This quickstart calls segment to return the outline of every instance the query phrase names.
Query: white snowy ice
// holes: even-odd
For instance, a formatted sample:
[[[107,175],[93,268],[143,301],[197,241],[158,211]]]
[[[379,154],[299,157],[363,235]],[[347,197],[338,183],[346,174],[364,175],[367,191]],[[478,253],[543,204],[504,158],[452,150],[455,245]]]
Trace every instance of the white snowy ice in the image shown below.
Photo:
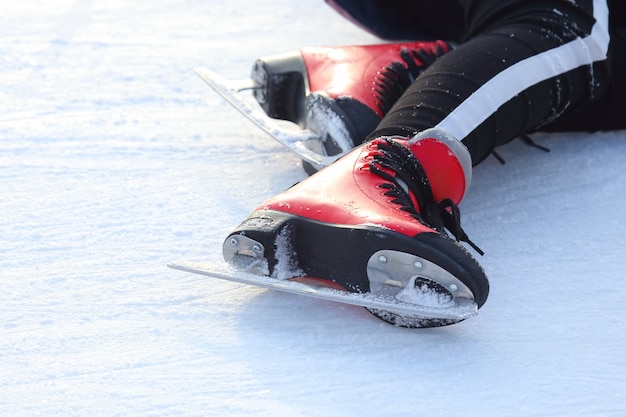
[[[487,254],[479,259],[491,281],[491,297],[477,316],[452,327],[427,330],[408,330],[387,325],[361,309],[209,279],[165,268],[169,261],[183,258],[219,262],[222,239],[260,203],[305,177],[298,160],[251,125],[208,89],[192,70],[204,65],[230,78],[245,78],[256,58],[308,46],[374,43],[379,41],[344,20],[320,1],[280,0],[241,1],[193,0],[0,0],[0,416],[626,416],[626,132],[583,134],[534,135],[535,140],[553,151],[547,154],[515,141],[499,150],[508,163],[501,165],[492,157],[476,168],[469,194],[461,206],[464,228]]]

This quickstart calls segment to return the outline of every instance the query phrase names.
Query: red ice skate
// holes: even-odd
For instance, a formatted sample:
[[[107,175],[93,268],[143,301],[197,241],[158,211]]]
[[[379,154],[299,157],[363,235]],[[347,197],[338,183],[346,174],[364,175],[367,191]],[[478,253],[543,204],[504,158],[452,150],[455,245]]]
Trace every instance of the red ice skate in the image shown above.
[[[489,285],[482,268],[457,240],[465,241],[474,247],[461,228],[457,206],[469,185],[471,173],[471,157],[463,144],[443,131],[430,129],[412,138],[382,137],[355,149],[329,166],[261,205],[225,240],[224,255],[226,260],[241,267],[281,279],[303,276],[325,281],[329,285],[340,286],[352,292],[367,293],[433,292],[447,299],[463,298],[472,300],[479,308],[486,301]],[[429,327],[451,324],[456,321],[437,319],[412,319],[381,311],[369,310],[383,320],[405,327]],[[449,238],[446,229],[457,239]]]
[[[254,96],[267,114],[272,118],[288,120],[319,134],[323,140],[323,149],[313,149],[320,154],[333,155],[343,153],[362,143],[400,96],[420,73],[437,58],[451,49],[450,44],[442,41],[355,46],[303,48],[299,51],[257,60],[252,71],[252,78],[255,82]]]

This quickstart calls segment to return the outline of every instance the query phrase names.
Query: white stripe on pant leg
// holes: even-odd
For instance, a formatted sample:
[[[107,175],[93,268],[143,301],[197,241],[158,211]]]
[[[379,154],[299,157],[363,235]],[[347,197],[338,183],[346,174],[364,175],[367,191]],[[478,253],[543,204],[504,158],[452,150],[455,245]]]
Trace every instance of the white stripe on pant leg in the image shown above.
[[[460,141],[469,135],[474,129],[495,112],[501,106],[524,90],[542,81],[559,75],[584,65],[606,59],[610,37],[608,29],[608,6],[606,0],[593,0],[593,6],[595,22],[590,35],[584,38],[578,38],[558,47],[520,61],[498,74],[482,86],[463,102],[436,126],[450,133]]]

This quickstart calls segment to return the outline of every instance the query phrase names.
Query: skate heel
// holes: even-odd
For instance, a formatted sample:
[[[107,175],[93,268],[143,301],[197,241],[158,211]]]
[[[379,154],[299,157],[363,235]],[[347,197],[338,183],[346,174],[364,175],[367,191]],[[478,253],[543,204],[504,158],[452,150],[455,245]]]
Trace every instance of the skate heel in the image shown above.
[[[259,59],[255,63],[251,72],[251,77],[256,86],[253,91],[253,96],[268,116],[272,118],[290,121],[303,127],[305,118],[305,98],[308,93],[308,79],[304,60],[299,52],[293,52]]]
[[[223,244],[223,258],[238,269],[259,275],[273,276],[277,274],[277,267],[287,268],[289,263],[287,256],[284,252],[288,252],[289,241],[294,229],[292,216],[283,213],[272,211],[258,211],[243,222],[226,238]],[[293,259],[292,263],[297,264],[297,260]]]

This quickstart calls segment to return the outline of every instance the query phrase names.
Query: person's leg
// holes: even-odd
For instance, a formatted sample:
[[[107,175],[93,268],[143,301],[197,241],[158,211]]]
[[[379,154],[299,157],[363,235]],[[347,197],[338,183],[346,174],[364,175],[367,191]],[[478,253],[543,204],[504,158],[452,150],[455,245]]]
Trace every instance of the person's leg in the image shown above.
[[[474,31],[482,30],[470,36],[469,40],[436,61],[413,83],[368,138],[372,139],[384,135],[413,135],[432,126],[448,131],[468,147],[474,164],[480,163],[497,146],[503,144],[524,133],[538,129],[604,95],[608,85],[608,63],[605,58],[608,41],[606,5],[604,1],[597,1],[588,9],[563,1],[541,2],[521,1],[507,9],[498,10],[497,17],[490,14],[491,1],[473,1],[468,26]]]
[[[540,131],[554,132],[573,131],[589,131],[626,129],[626,29],[615,29],[612,33],[609,51],[611,76],[608,84],[606,93],[596,100],[581,106],[577,109],[564,115],[553,122],[541,127]]]
[[[230,243],[227,260],[248,265],[264,265],[268,274],[285,278],[302,275],[329,281],[355,292],[383,292],[401,297],[412,294],[417,301],[424,294],[437,294],[439,300],[471,302],[479,309],[486,301],[489,290],[487,278],[475,259],[457,241],[466,242],[480,253],[460,227],[458,204],[468,188],[473,164],[485,157],[493,148],[518,134],[550,122],[569,109],[577,107],[604,90],[604,84],[596,67],[602,67],[608,41],[603,35],[602,1],[596,0],[592,10],[579,9],[571,2],[556,1],[539,3],[526,1],[513,2],[524,8],[506,9],[511,15],[490,16],[488,8],[471,8],[480,17],[472,20],[470,41],[442,57],[418,77],[384,118],[368,143],[356,148],[333,164],[261,205],[226,239],[225,247]],[[438,326],[456,321],[423,318],[417,321],[375,312],[383,320],[406,326]],[[474,2],[488,7],[492,1]]]

